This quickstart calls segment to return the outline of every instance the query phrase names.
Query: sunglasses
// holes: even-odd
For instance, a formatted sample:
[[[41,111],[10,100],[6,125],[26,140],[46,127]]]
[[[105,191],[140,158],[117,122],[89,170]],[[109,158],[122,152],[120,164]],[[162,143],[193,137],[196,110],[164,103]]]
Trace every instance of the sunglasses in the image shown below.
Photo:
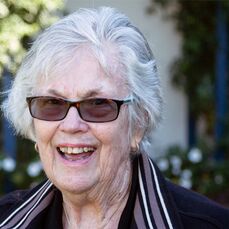
[[[113,121],[118,117],[121,105],[126,104],[132,102],[132,98],[128,98],[123,100],[119,100],[103,98],[95,98],[87,99],[79,101],[74,101],[55,97],[47,96],[38,96],[34,97],[27,97],[26,100],[28,104],[31,116],[37,119],[48,121],[59,121],[64,119],[69,111],[70,107],[74,106],[77,110],[82,120],[89,122],[100,123]]]

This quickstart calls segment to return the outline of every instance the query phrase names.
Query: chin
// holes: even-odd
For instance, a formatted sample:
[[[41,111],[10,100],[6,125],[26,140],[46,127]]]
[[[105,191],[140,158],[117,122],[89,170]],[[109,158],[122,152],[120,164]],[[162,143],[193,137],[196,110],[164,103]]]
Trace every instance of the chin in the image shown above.
[[[67,192],[68,193],[77,194],[81,194],[87,192],[91,192],[89,191],[95,188],[97,182],[94,179],[94,183],[93,180],[89,177],[87,180],[86,178],[82,179],[83,178],[79,179],[78,177],[72,178],[70,180],[69,175],[67,179],[63,178],[58,180],[53,181],[54,185],[63,193]]]

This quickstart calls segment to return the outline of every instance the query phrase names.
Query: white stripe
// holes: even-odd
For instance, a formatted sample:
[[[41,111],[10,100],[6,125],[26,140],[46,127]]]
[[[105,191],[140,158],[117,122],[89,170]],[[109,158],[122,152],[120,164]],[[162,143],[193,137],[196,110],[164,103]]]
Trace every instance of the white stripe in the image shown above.
[[[155,184],[156,182],[156,187],[158,194],[159,198],[161,202],[162,207],[167,221],[170,229],[174,229],[173,228],[168,212],[164,202],[164,199],[163,199],[159,184],[156,172],[153,164],[150,159],[149,159],[153,172],[154,176]]]
[[[150,218],[147,204],[146,200],[146,196],[144,190],[142,179],[140,170],[140,166],[138,167],[139,179],[140,187],[143,201],[146,212],[146,216],[150,229],[153,229],[153,226]]]
[[[38,191],[34,194],[25,202],[18,208],[8,216],[9,217],[5,219],[0,225],[0,227],[1,227],[14,216],[17,212],[21,210],[21,208],[22,208],[29,202],[34,198],[35,198],[36,195],[43,189],[44,189],[45,185],[46,187],[48,183],[52,183],[48,180]]]
[[[21,220],[16,227],[13,227],[16,229],[25,221],[27,217],[34,209],[35,208],[36,208],[42,198],[50,188],[52,185],[52,183],[49,184],[49,185],[37,201],[33,206],[27,213],[24,217],[22,220],[21,218]]]

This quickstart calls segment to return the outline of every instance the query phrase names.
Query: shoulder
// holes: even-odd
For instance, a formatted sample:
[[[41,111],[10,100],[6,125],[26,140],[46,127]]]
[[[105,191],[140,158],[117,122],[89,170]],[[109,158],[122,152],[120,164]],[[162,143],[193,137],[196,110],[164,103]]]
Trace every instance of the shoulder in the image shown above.
[[[30,189],[24,190],[17,190],[7,194],[4,196],[0,198],[0,220],[4,219],[4,217],[8,215],[13,211],[18,208],[21,204],[30,199],[31,199],[31,196],[35,194],[45,183],[47,181],[45,181]]]
[[[12,192],[0,198],[0,215],[2,215],[7,212],[15,205],[23,200],[29,191],[27,190],[19,190]]]
[[[200,228],[205,229],[222,228],[229,228],[229,209],[222,206],[195,192],[186,189],[171,183],[172,182],[167,182],[167,186],[171,194],[177,208],[185,229],[186,228]]]

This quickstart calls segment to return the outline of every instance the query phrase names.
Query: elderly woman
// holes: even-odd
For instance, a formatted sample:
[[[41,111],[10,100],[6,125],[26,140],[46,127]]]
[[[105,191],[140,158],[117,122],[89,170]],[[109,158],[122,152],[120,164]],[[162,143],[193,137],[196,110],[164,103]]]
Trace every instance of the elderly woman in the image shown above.
[[[122,14],[111,8],[104,7],[97,9],[82,9],[61,20],[43,32],[36,40],[21,66],[6,100],[3,105],[3,111],[18,133],[34,141],[48,179],[44,182],[31,190],[14,192],[2,198],[0,202],[0,228],[40,228],[99,228],[103,229],[128,228],[157,228],[161,229],[170,228],[229,228],[229,211],[201,196],[174,185],[165,180],[147,154],[151,152],[152,144],[152,133],[161,116],[162,105],[161,90],[154,59],[146,40],[137,28]]]

